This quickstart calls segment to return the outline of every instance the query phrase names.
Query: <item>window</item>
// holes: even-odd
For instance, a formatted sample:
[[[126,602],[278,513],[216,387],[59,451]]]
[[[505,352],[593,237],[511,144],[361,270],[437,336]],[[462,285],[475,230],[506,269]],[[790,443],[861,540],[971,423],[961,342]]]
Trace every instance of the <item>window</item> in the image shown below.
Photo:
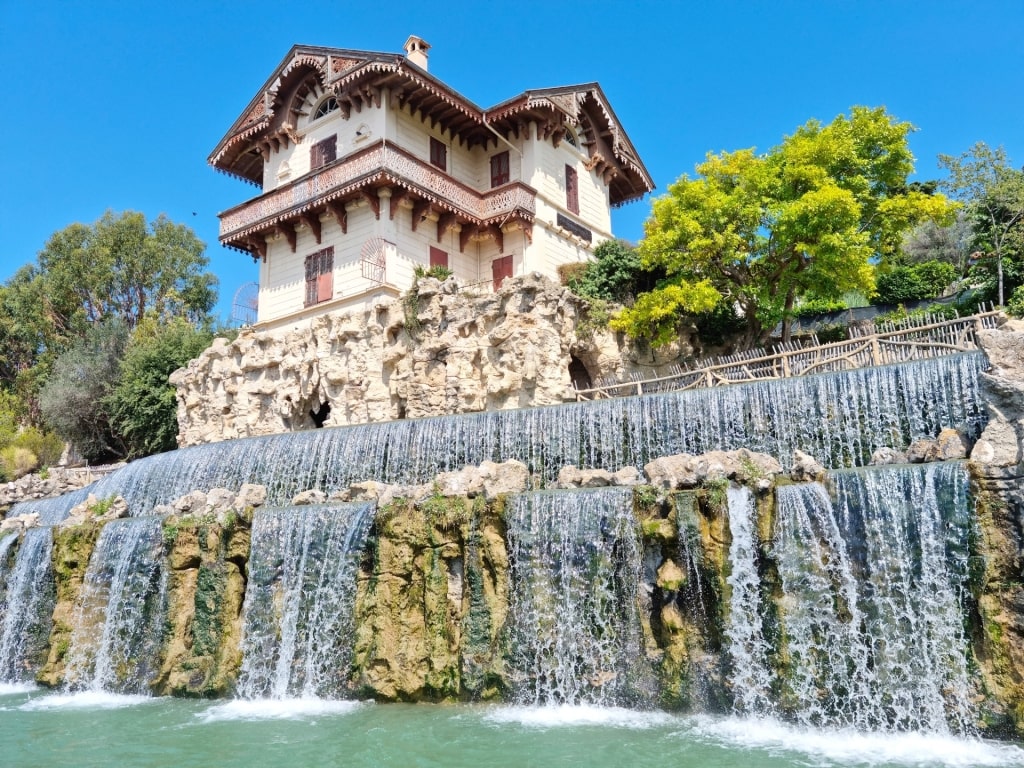
[[[449,267],[448,253],[438,248],[431,246],[429,250],[429,266],[431,267],[440,266],[445,268]]]
[[[575,134],[571,128],[567,128],[564,139],[567,143],[574,147],[578,149],[578,142]]]
[[[513,273],[513,255],[508,255],[494,260],[492,263],[492,273],[494,290],[498,290],[505,278],[511,278]]]
[[[308,307],[329,300],[333,297],[333,247],[327,247],[311,254],[305,258],[305,301],[304,306]]]
[[[491,187],[493,188],[508,183],[510,179],[509,156],[509,152],[505,151],[494,155],[490,158],[491,176]]]
[[[438,168],[447,171],[447,146],[436,138],[430,137],[430,163]]]
[[[568,165],[565,166],[566,184],[566,206],[569,211],[578,215],[579,211],[578,177],[575,169]]]
[[[339,109],[338,103],[335,97],[331,96],[320,103],[314,113],[313,120],[319,119],[334,111]]]
[[[310,148],[310,168],[313,170],[324,166],[336,160],[337,134],[317,142]]]

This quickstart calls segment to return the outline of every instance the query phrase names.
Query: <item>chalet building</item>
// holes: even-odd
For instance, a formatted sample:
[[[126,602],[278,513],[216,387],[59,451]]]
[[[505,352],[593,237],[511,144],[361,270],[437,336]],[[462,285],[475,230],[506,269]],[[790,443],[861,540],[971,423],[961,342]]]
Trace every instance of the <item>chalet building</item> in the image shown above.
[[[262,328],[289,325],[328,310],[370,306],[382,297],[395,297],[412,284],[415,268],[443,265],[478,291],[492,290],[505,278],[535,271],[555,278],[558,265],[586,260],[599,243],[611,237],[610,208],[641,198],[653,189],[652,180],[597,83],[528,91],[487,109],[480,108],[428,73],[428,43],[414,36],[405,43],[405,55],[295,45],[211,153],[209,161],[216,169],[259,186],[259,195],[220,214],[220,242],[260,260],[258,323]]]

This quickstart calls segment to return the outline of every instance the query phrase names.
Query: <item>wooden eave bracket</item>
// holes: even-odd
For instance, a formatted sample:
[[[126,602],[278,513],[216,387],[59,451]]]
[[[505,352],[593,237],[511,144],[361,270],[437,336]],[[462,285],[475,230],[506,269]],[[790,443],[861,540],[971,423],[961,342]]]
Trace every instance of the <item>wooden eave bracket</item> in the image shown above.
[[[309,227],[313,234],[317,244],[321,244],[322,228],[319,216],[314,212],[312,213],[308,213],[300,214],[299,219]]]
[[[333,215],[336,221],[341,229],[343,234],[347,234],[347,212],[342,204],[337,201],[328,201],[326,204],[326,208],[329,213]]]
[[[411,230],[415,232],[419,223],[430,213],[433,204],[428,200],[419,200],[414,203],[412,210]]]
[[[285,222],[283,221],[275,225],[275,230],[284,235],[288,242],[292,252],[296,252],[297,240],[297,235],[294,226],[289,222]]]
[[[380,220],[380,201],[379,197],[363,189],[358,195],[367,202],[373,211],[376,219]]]
[[[458,223],[456,215],[453,213],[448,213],[441,216],[438,221],[437,228],[437,242],[441,242],[445,234],[454,226]]]

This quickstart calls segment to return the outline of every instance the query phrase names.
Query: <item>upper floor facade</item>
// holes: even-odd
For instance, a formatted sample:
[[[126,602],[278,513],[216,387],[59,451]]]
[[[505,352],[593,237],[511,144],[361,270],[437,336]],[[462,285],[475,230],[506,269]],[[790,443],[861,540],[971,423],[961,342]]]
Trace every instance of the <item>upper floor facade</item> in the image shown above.
[[[213,167],[258,186],[258,195],[220,214],[220,239],[223,244],[260,260],[258,324],[269,327],[299,322],[327,310],[364,306],[409,288],[417,267],[444,265],[463,281],[488,290],[506,277],[536,271],[555,278],[558,265],[587,260],[596,245],[612,236],[610,207],[637,200],[654,188],[651,179],[597,83],[529,91],[486,110],[476,106],[427,72],[427,43],[411,36],[404,55],[302,46],[293,47],[208,158]]]

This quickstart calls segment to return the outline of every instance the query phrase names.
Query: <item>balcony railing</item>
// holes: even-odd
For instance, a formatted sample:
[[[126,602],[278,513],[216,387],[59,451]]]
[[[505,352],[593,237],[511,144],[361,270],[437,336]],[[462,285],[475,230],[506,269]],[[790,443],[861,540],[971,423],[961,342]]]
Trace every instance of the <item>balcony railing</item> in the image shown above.
[[[535,190],[522,182],[515,182],[481,193],[441,172],[426,162],[395,146],[378,143],[339,160],[300,179],[220,214],[220,239],[229,240],[272,225],[285,218],[299,214],[332,200],[355,192],[364,187],[389,183],[408,188],[441,207],[483,226],[517,211],[532,219],[535,212]]]

